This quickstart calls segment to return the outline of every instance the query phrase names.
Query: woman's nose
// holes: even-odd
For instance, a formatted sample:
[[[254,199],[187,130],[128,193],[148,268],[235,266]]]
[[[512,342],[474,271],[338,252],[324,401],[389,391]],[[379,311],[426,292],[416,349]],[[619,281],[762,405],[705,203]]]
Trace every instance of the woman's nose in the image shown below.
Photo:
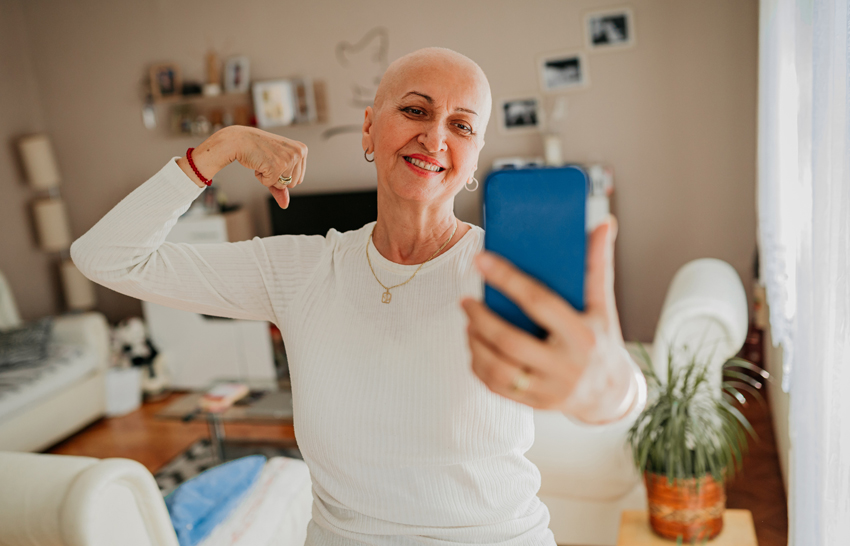
[[[439,123],[434,123],[428,125],[424,131],[419,136],[419,141],[426,149],[430,153],[435,153],[447,150],[446,142],[448,134],[445,128]]]

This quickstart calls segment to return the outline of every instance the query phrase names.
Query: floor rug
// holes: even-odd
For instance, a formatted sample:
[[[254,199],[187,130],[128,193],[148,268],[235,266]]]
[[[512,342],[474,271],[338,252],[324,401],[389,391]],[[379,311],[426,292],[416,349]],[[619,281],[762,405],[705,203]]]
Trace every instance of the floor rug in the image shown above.
[[[165,465],[154,475],[160,490],[164,496],[170,493],[181,483],[220,463],[214,456],[209,438],[204,438],[192,444],[189,448]],[[303,459],[297,448],[282,448],[252,444],[243,446],[228,444],[225,447],[225,460],[231,460],[248,455],[261,454],[269,457],[282,456]]]

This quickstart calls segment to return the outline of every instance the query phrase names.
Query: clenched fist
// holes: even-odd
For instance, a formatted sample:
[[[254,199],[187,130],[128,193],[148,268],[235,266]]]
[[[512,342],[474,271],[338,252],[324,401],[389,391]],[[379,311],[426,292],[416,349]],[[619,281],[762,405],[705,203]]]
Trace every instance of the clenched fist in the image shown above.
[[[278,204],[283,208],[287,208],[290,200],[289,189],[303,182],[306,170],[307,146],[300,142],[254,128],[241,126],[232,126],[220,130],[209,137],[192,152],[192,159],[197,169],[204,177],[211,179],[224,167],[235,161],[248,168],[254,170],[255,177],[268,188]],[[195,175],[186,157],[178,159],[178,164],[195,183],[202,187],[204,183]],[[291,182],[281,182],[281,178],[291,177]]]

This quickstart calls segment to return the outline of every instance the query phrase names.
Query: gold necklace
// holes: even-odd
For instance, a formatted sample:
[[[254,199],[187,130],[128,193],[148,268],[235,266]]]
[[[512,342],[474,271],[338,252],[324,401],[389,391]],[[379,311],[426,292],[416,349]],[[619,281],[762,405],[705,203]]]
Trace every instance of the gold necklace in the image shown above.
[[[386,290],[382,295],[382,303],[388,304],[391,302],[392,296],[390,290],[408,283],[414,278],[421,268],[443,250],[452,239],[457,231],[458,224],[456,220],[454,229],[449,237],[437,251],[417,268],[409,279],[401,283],[388,287],[383,284],[378,278],[371,263],[369,255],[368,246],[374,232],[374,226],[367,243],[366,254],[370,269],[375,279]]]

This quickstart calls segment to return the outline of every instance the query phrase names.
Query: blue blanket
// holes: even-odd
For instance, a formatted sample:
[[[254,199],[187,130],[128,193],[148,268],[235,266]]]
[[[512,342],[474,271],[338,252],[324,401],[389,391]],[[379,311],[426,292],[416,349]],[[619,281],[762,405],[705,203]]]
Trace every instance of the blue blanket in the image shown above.
[[[165,498],[166,503],[180,546],[194,546],[200,542],[237,507],[239,503],[257,480],[267,460],[263,455],[254,455],[232,461],[212,468],[186,481]]]

